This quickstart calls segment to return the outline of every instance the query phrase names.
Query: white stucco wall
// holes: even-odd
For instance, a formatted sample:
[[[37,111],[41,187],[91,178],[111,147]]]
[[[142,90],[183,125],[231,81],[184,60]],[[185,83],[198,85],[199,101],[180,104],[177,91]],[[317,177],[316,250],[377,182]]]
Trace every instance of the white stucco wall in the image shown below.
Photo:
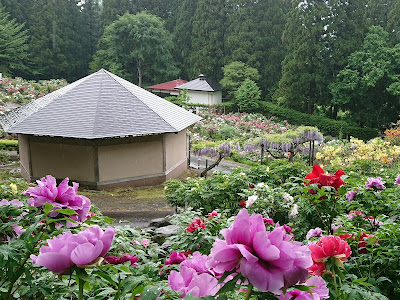
[[[210,105],[222,103],[222,91],[213,92],[209,92],[195,91],[187,90],[187,94],[190,98],[190,103],[192,103]]]

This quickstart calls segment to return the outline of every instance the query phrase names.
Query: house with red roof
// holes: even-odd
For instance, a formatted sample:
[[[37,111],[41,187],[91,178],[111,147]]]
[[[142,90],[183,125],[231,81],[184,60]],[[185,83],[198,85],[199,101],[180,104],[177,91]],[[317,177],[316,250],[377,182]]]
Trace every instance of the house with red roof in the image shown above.
[[[175,80],[155,85],[147,87],[148,90],[159,96],[164,97],[171,96],[175,96],[179,95],[179,91],[176,87],[184,84],[189,82],[180,78]]]

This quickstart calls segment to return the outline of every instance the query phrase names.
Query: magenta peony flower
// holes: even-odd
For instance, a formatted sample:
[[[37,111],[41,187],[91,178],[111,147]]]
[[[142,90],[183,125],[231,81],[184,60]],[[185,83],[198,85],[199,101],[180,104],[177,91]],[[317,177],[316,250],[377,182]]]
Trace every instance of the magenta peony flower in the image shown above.
[[[77,222],[81,222],[85,221],[91,206],[90,200],[86,197],[81,195],[77,195],[79,184],[74,182],[72,183],[72,187],[68,185],[70,179],[66,178],[57,187],[55,177],[48,175],[38,180],[37,179],[38,187],[31,187],[23,194],[30,196],[29,205],[37,207],[44,206],[47,202],[54,206],[53,210],[60,209],[73,209],[77,214],[68,217]],[[56,212],[51,212],[48,216],[55,217],[60,213]]]
[[[180,252],[178,253],[174,251],[173,251],[170,256],[170,258],[165,261],[165,265],[179,264],[185,260],[186,260],[186,256],[184,252]]]
[[[400,187],[400,174],[399,174],[394,184],[398,185],[399,189]]]
[[[213,266],[215,272],[221,273],[236,270],[249,280],[249,282],[262,292],[269,291],[273,293],[278,293],[283,289],[295,284],[304,282],[308,276],[308,272],[307,268],[312,265],[311,253],[308,247],[304,246],[299,242],[292,241],[292,236],[288,235],[283,226],[277,227],[271,232],[266,231],[262,216],[258,214],[254,214],[250,217],[246,209],[242,209],[237,216],[233,224],[227,229],[222,230],[221,233],[225,240],[216,239],[210,254],[211,260],[207,262],[209,266]]]
[[[299,300],[312,300],[329,299],[329,290],[327,287],[326,283],[322,277],[318,276],[312,276],[306,281],[304,285],[311,287],[312,294],[305,291],[301,291],[296,289],[288,292],[284,295],[282,294],[278,296],[278,300],[290,300],[294,299]]]
[[[378,190],[382,190],[386,188],[384,185],[385,183],[380,176],[376,178],[368,178],[366,184],[365,182],[365,187],[370,188],[376,188]]]
[[[207,273],[213,275],[222,275],[220,274],[215,274],[215,272],[207,264],[210,259],[208,255],[203,255],[199,252],[197,251],[192,254],[192,258],[191,256],[190,259],[185,260],[180,264],[180,268],[185,267],[191,268],[195,270],[199,274]]]
[[[104,260],[109,264],[122,264],[130,260],[131,266],[137,266],[135,263],[139,260],[137,256],[136,255],[124,254],[124,255],[120,257],[118,256],[110,256],[104,257]]]
[[[195,297],[214,296],[218,291],[220,287],[216,278],[211,275],[206,273],[198,274],[195,269],[190,268],[185,266],[180,267],[181,272],[173,271],[172,270],[168,278],[168,282],[172,289],[179,292],[183,293],[181,297],[183,298],[189,293]]]
[[[45,267],[55,273],[68,273],[70,268],[75,265],[79,267],[87,267],[99,264],[104,256],[108,251],[113,240],[115,230],[111,227],[108,227],[104,233],[100,227],[96,225],[75,234],[70,233],[72,232],[66,232],[51,239],[47,240],[48,245],[40,247],[39,256],[31,255],[34,264]]]

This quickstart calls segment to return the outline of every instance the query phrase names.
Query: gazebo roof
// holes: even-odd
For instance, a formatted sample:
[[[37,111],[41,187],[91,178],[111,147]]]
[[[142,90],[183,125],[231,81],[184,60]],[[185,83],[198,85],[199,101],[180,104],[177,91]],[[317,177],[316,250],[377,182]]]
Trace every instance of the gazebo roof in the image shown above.
[[[200,91],[213,92],[222,90],[222,89],[221,85],[208,79],[202,74],[200,74],[198,78],[176,87],[176,88],[180,90],[185,89],[189,90]]]
[[[175,80],[147,87],[147,89],[156,90],[160,90],[175,91],[179,91],[175,88],[178,86],[186,83],[189,82],[180,78]]]
[[[98,72],[92,74],[12,111],[1,118],[0,123],[5,131],[11,133],[78,138],[89,139],[143,135],[173,132],[178,132],[195,123],[202,118],[129,82],[101,68]]]

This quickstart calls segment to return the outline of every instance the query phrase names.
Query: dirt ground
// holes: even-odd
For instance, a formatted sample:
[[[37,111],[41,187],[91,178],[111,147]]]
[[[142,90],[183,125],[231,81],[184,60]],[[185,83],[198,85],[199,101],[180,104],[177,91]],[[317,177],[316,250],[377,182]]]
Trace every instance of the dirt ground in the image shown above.
[[[83,190],[79,192],[90,199],[92,203],[96,205],[105,216],[108,216],[114,219],[116,223],[120,223],[136,227],[146,227],[152,219],[164,217],[168,215],[172,215],[175,211],[165,200],[163,193],[164,189],[164,185],[158,185],[160,186],[120,189],[108,191],[103,191]],[[178,178],[182,180],[188,177],[198,176],[195,172],[188,170]]]

